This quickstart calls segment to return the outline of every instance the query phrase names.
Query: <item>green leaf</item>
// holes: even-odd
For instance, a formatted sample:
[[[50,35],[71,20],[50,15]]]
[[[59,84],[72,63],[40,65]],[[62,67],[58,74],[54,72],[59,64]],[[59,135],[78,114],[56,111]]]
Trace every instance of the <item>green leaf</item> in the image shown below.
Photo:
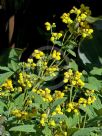
[[[95,95],[96,99],[94,103],[92,105],[93,108],[97,110],[100,110],[102,107],[102,103],[100,99],[97,95]]]
[[[82,128],[75,132],[72,136],[89,136],[91,134],[89,133],[95,131],[99,129],[99,127],[90,127],[88,128]]]
[[[6,71],[10,71],[10,69],[9,68],[4,66],[0,66],[0,70]]]
[[[19,48],[11,48],[10,51],[9,55],[9,59],[18,60],[20,60],[22,54],[24,50]]]
[[[94,111],[98,114],[97,115],[101,116],[102,114],[102,108],[98,109],[100,110],[96,110]]]
[[[34,98],[36,105],[37,103],[39,108],[41,106],[43,110],[47,108],[49,105],[49,103],[43,101],[42,97],[39,95],[35,93],[34,94]]]
[[[19,67],[18,63],[19,63],[20,58],[23,51],[24,50],[12,48],[9,54],[8,62],[8,66],[11,70],[16,71]]]
[[[76,71],[78,70],[78,66],[74,60],[71,60],[69,63],[69,67]]]
[[[79,116],[76,114],[73,115],[69,117],[68,118],[67,123],[69,128],[76,127],[76,125],[77,125],[79,120]]]
[[[17,62],[13,60],[11,60],[9,64],[8,62],[8,67],[13,71],[15,72],[15,70],[16,72],[19,67],[18,62]]]
[[[75,132],[79,130],[78,128],[68,128],[67,130],[68,136],[72,136]]]
[[[0,102],[0,107],[7,107],[7,106],[1,99]]]
[[[59,46],[62,46],[62,42],[60,41],[54,41],[54,45],[55,44]]]
[[[9,72],[5,72],[7,73],[0,74],[0,84],[1,84],[7,80],[8,78],[14,74],[15,73],[11,71]]]
[[[87,121],[86,126],[89,127],[94,126],[98,126],[96,125],[100,122],[99,121],[101,122],[102,120],[102,116],[97,116]]]
[[[7,107],[5,103],[1,100],[0,101],[0,114],[3,114],[4,112],[4,108],[6,108]]]
[[[67,98],[65,97],[63,98],[61,98],[54,101],[51,106],[51,108],[53,111],[56,107],[57,106],[63,103]]]
[[[62,114],[56,114],[55,116],[54,114],[52,118],[56,121],[58,122],[59,121],[63,121],[67,119],[68,119],[66,115]]]
[[[22,107],[24,103],[24,94],[25,93],[21,94],[16,98],[14,102],[15,106],[19,107],[17,108],[22,108]]]
[[[73,50],[69,49],[66,51],[73,56],[76,57],[76,54]]]
[[[35,128],[34,130],[34,125],[18,125],[20,126],[16,126],[9,129],[9,131],[14,131],[25,132],[29,132],[27,133],[32,132],[36,132]]]
[[[90,23],[93,23],[99,20],[102,20],[102,16],[98,17],[95,17],[89,16],[85,19]]]
[[[89,117],[90,119],[96,117],[97,115],[94,110],[92,106],[91,105],[89,106],[84,107],[83,105],[80,105],[80,109],[84,111]]]
[[[95,90],[99,90],[100,89],[102,85],[101,81],[97,79],[94,77],[90,76],[89,78],[88,76],[88,83],[85,83],[85,88],[90,89],[91,91],[91,89]]]
[[[48,129],[50,128],[46,125],[42,132],[43,132],[44,136],[52,136],[51,129]]]
[[[90,74],[93,75],[102,75],[102,68],[94,67],[93,66],[93,70],[90,71]]]
[[[69,126],[70,128],[70,124],[67,116],[63,114],[57,114],[52,117],[56,122],[65,121],[65,122],[68,128]]]
[[[40,104],[42,104],[44,102],[41,96],[35,93],[34,92],[34,97],[35,103]]]

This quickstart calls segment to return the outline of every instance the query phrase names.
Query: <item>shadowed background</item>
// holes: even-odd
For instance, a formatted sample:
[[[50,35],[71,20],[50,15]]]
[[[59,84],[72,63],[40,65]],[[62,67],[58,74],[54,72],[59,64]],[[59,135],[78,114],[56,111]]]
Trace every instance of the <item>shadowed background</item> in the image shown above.
[[[16,48],[26,48],[25,52],[23,53],[22,60],[24,60],[28,58],[28,57],[32,52],[35,48],[39,48],[39,47],[47,45],[46,31],[44,25],[45,22],[48,21],[53,22],[57,22],[59,25],[58,27],[60,28],[60,19],[59,19],[63,12],[67,12],[74,6],[75,6],[79,7],[81,3],[83,3],[88,6],[89,6],[92,11],[92,16],[98,16],[102,15],[102,11],[100,5],[101,5],[101,1],[93,0],[52,0],[44,1],[36,0],[38,1],[30,0],[0,0],[0,5],[2,6],[0,9],[0,43],[1,53],[7,48],[12,46],[14,43]],[[9,41],[8,22],[11,16],[14,16],[14,27],[12,37],[10,41],[9,43]]]

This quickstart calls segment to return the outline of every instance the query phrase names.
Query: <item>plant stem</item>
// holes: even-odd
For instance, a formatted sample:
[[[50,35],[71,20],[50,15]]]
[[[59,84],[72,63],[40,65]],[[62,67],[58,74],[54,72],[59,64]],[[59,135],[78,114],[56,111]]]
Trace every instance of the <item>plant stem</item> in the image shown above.
[[[72,100],[73,102],[76,95],[76,92],[75,92],[72,98]]]
[[[83,124],[83,128],[85,128],[86,120],[87,114],[85,113]]]
[[[71,86],[70,91],[70,103],[72,99],[72,94],[73,86]]]

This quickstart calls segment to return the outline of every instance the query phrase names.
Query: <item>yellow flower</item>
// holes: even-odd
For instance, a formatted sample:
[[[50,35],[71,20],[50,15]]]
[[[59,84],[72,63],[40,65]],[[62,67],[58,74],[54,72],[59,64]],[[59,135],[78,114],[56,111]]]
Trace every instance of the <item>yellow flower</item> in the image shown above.
[[[55,121],[54,120],[50,120],[49,123],[50,126],[55,127],[56,125]]]
[[[82,33],[82,37],[84,38],[88,36],[87,35],[86,33]]]
[[[82,13],[80,17],[82,20],[85,20],[87,16],[86,14]]]
[[[43,117],[41,118],[47,118],[47,114],[45,113],[44,112],[41,116]]]
[[[54,42],[55,38],[52,36],[50,39],[51,42]]]
[[[32,100],[27,100],[26,104],[29,105],[33,104],[32,103]]]
[[[41,118],[40,123],[42,126],[45,126],[45,119],[43,118]]]
[[[74,112],[77,113],[78,113],[78,109],[74,109]]]
[[[34,50],[34,53],[33,51],[32,56],[36,58],[36,59],[40,59],[45,55],[42,51],[38,50]]]
[[[54,50],[51,55],[53,59],[58,60],[62,59],[61,58],[61,53],[56,51],[57,50]]]
[[[46,29],[48,32],[51,28],[51,24],[48,22],[45,23]]]
[[[18,92],[22,92],[22,87],[19,87],[17,88]]]
[[[79,9],[78,10],[77,8],[76,13],[78,16],[81,12],[81,10]]]
[[[61,17],[63,23],[68,24],[72,24],[73,22],[74,21],[70,18],[70,14],[68,13],[63,13],[63,15]]]
[[[55,95],[55,99],[59,99],[64,97],[64,93],[60,91],[55,90],[54,97]]]
[[[69,82],[68,81],[68,79],[66,78],[62,81],[65,83]]]
[[[65,111],[70,112],[71,112],[71,108],[69,108]]]
[[[9,80],[6,80],[6,82],[2,84],[1,88],[2,87],[3,87],[8,90],[13,91],[14,91],[13,84],[11,79],[7,79]]]
[[[58,105],[55,110],[58,114],[61,110],[61,109],[60,105]]]
[[[49,88],[45,88],[45,90],[49,95],[51,91]]]
[[[62,33],[59,33],[53,32],[51,37],[50,40],[52,42],[53,42],[60,39],[62,37]]]
[[[56,112],[52,112],[52,115],[56,115]]]
[[[27,61],[29,63],[33,63],[33,59],[28,58]]]
[[[75,84],[76,86],[76,81],[72,80],[71,84],[74,86]]]
[[[34,88],[33,87],[32,92],[36,93],[38,91]]]
[[[67,136],[67,132],[64,132],[64,136]]]

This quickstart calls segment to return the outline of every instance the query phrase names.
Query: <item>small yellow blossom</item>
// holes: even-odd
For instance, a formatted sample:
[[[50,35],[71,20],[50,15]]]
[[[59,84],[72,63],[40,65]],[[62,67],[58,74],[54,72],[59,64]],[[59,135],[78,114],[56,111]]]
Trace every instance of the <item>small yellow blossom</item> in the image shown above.
[[[46,29],[48,32],[51,28],[51,24],[48,22],[45,23]]]
[[[53,59],[58,60],[62,59],[61,58],[61,53],[56,51],[57,50],[54,50],[51,55]]]
[[[54,95],[55,99],[59,99],[64,97],[64,93],[60,91],[56,90],[55,91]]]
[[[50,40],[52,42],[59,40],[62,36],[62,33],[59,33],[53,32],[51,37]]]
[[[34,53],[33,51],[32,56],[36,58],[36,59],[40,59],[45,55],[42,51],[36,50],[34,50]]]
[[[50,120],[49,123],[50,126],[55,127],[56,125],[55,121],[54,120]]]
[[[45,119],[43,118],[41,118],[40,123],[42,126],[45,126]]]

